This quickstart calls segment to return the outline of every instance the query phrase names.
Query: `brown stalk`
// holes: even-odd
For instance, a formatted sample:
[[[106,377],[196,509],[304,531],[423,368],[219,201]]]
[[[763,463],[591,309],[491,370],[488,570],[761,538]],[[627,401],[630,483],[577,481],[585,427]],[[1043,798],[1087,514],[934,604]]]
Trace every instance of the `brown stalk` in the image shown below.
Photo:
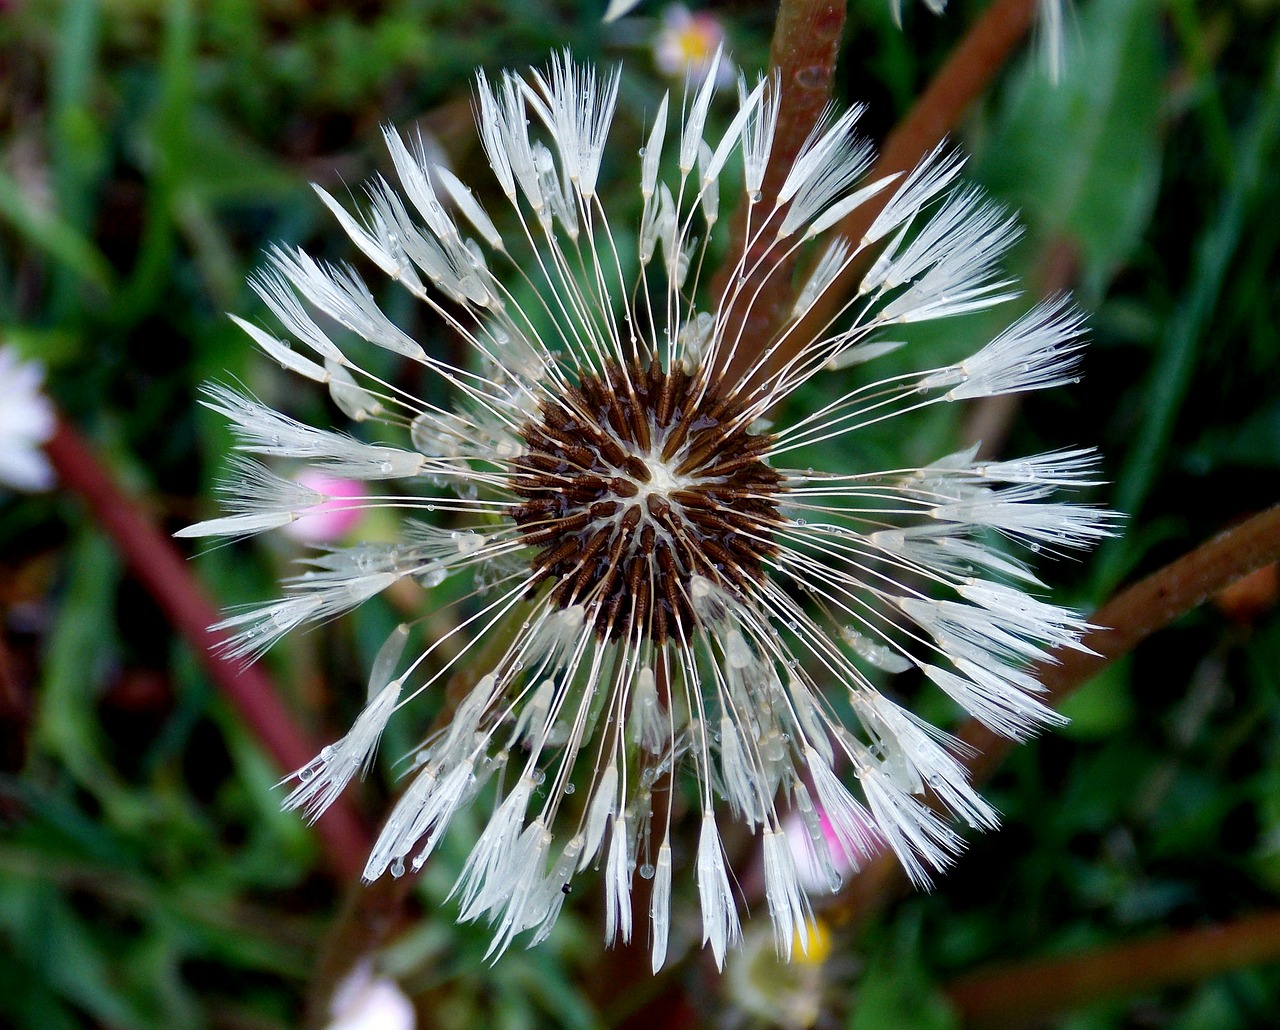
[[[761,189],[761,200],[754,206],[757,211],[771,211],[788,172],[831,98],[833,78],[845,20],[844,0],[784,0],[779,9],[770,55],[770,69],[780,88],[779,112],[770,158]],[[779,267],[749,278],[725,315],[725,338],[732,341],[741,333],[742,345],[738,353],[729,356],[727,380],[735,383],[781,321],[782,315],[792,298],[792,274],[796,260],[794,256]],[[727,296],[746,244],[746,204],[734,213],[728,253],[712,284],[712,297]],[[745,267],[752,268],[771,247],[772,233],[754,232],[756,242],[747,250]]]
[[[1280,912],[1271,911],[1224,923],[1176,932],[1153,940],[1103,947],[1083,954],[1025,963],[968,976],[946,987],[948,995],[966,1020],[979,1025],[1007,1026],[1041,1018],[1108,995],[1201,979],[1229,970],[1280,958]]]
[[[1280,504],[1222,533],[1125,590],[1097,610],[1089,620],[1096,627],[1084,636],[1082,643],[1094,653],[1059,648],[1053,652],[1053,662],[1042,663],[1032,671],[1048,690],[1045,701],[1054,707],[1116,659],[1132,651],[1137,644],[1241,578],[1280,559]],[[824,912],[835,925],[859,924],[871,917],[908,886],[905,876],[893,855],[884,853],[867,865]],[[976,752],[966,763],[974,783],[987,780],[1015,745],[972,719],[962,725],[957,736]]]
[[[885,140],[867,181],[911,169],[954,129],[972,102],[983,92],[1029,30],[1036,0],[996,0],[961,40],[910,110]],[[725,371],[728,382],[740,381],[780,329],[792,292],[790,268],[774,276],[766,288],[780,294],[757,306],[742,342]],[[858,269],[852,267],[823,294],[770,360],[770,369],[784,365],[805,342],[816,337],[837,312]],[[890,195],[886,193],[853,211],[833,232],[851,240],[860,240]],[[790,166],[781,162],[783,154],[771,155],[771,174]]]
[[[209,627],[218,620],[218,612],[199,588],[177,548],[119,488],[75,429],[60,418],[54,434],[45,448],[63,486],[80,497],[90,509],[99,527],[111,538],[135,578],[146,588],[180,635],[193,647],[211,678],[282,772],[289,772],[310,762],[320,749],[297,726],[266,673],[257,665],[244,666],[224,655],[227,638]],[[345,881],[359,876],[370,844],[370,833],[347,800],[340,797],[315,826],[330,868]]]

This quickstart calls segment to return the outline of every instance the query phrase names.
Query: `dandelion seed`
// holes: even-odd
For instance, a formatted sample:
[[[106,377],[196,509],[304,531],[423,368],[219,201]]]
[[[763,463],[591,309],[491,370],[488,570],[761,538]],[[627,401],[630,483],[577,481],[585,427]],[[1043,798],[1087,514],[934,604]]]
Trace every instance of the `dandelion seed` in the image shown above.
[[[410,783],[385,824],[365,869],[369,879],[422,866],[460,807],[484,797],[493,808],[453,892],[462,917],[493,925],[492,953],[548,935],[575,877],[593,865],[604,881],[607,938],[627,940],[644,929],[630,899],[635,873],[653,880],[648,932],[655,970],[673,947],[672,891],[689,870],[701,906],[702,936],[719,964],[741,937],[736,889],[724,856],[718,821],[735,816],[760,837],[777,948],[787,954],[811,919],[803,888],[817,872],[828,887],[876,853],[891,848],[918,884],[953,860],[963,841],[926,796],[972,827],[992,827],[996,815],[967,782],[956,742],[881,695],[876,685],[889,675],[935,685],[996,731],[1019,738],[1057,720],[1028,669],[1055,647],[1076,647],[1087,626],[1077,615],[1029,593],[1039,585],[1016,550],[1087,547],[1112,530],[1111,514],[1055,499],[1056,489],[1094,483],[1095,459],[1081,448],[992,463],[962,451],[922,467],[853,475],[791,466],[793,452],[816,443],[855,445],[859,428],[961,398],[1057,386],[1074,375],[1081,318],[1061,299],[1036,307],[965,362],[840,389],[822,408],[794,417],[782,403],[813,379],[905,346],[884,333],[904,323],[996,306],[1013,295],[991,258],[1017,231],[1006,215],[956,180],[961,162],[939,151],[906,176],[860,185],[850,169],[870,166],[870,149],[854,135],[855,114],[829,115],[789,170],[778,202],[757,196],[777,117],[776,81],[740,89],[738,117],[706,139],[712,86],[694,86],[672,131],[664,99],[637,167],[643,210],[636,234],[615,233],[597,184],[619,82],[560,56],[547,72],[477,81],[479,133],[513,217],[496,222],[461,181],[424,166],[422,153],[388,136],[401,183],[422,220],[381,180],[356,214],[325,198],[358,249],[417,296],[467,345],[472,359],[455,367],[428,355],[381,314],[357,273],[279,248],[259,292],[300,348],[241,322],[268,357],[329,388],[335,405],[353,420],[376,423],[378,442],[302,424],[226,387],[212,387],[207,403],[232,421],[241,458],[229,515],[191,527],[189,535],[254,532],[291,522],[323,496],[262,466],[278,457],[386,487],[343,503],[389,510],[405,527],[394,542],[322,549],[277,601],[228,617],[232,653],[254,655],[287,631],[340,614],[409,576],[429,589],[461,576],[474,583],[448,637],[401,664],[402,627],[376,662],[366,707],[349,734],[299,773],[289,801],[316,817],[368,763],[389,717],[463,668],[477,677],[449,724],[414,752]],[[772,340],[740,340],[725,313],[751,307],[750,287],[811,245],[816,266],[792,317]],[[368,371],[359,344],[338,346],[318,329],[317,312],[441,378],[455,397],[451,409],[435,407]],[[702,273],[722,194],[748,206],[752,238],[721,295],[710,296]],[[873,258],[838,318],[814,339],[792,339],[805,311],[828,292],[864,250]],[[830,240],[838,218],[880,193],[886,203],[862,241]],[[780,811],[799,810],[817,861],[803,872],[792,858]],[[688,797],[702,819],[697,848],[672,848]],[[744,387],[719,373],[746,346],[758,356]],[[482,241],[437,207],[439,181]],[[694,792],[659,790],[661,780],[689,778]],[[729,172],[733,150],[745,150],[744,175]],[[503,642],[480,666],[481,643]]]

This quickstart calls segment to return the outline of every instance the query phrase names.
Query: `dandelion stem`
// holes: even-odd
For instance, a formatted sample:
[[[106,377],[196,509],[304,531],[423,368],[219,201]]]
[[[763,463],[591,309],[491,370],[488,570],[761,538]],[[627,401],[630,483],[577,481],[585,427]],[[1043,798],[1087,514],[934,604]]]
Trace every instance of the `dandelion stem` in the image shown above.
[[[910,170],[954,128],[970,105],[990,83],[1028,31],[1035,11],[1035,0],[996,0],[967,32],[912,107],[885,140],[878,159],[865,180],[870,182],[894,172]],[[753,319],[725,374],[730,383],[739,380],[773,338],[790,306],[792,289],[789,277],[782,275],[771,285],[782,293],[771,304],[757,304],[760,319]],[[853,282],[859,268],[856,262],[812,305],[799,330],[791,332],[761,375],[788,363],[805,340],[813,339],[816,329],[826,324],[848,295],[848,284]],[[855,209],[834,231],[853,241],[861,238],[891,194],[887,192]],[[793,156],[775,150],[771,157],[771,173],[788,168]],[[785,102],[778,118],[780,136],[789,113]],[[778,62],[779,44],[775,35],[774,62]],[[780,12],[778,33],[784,30],[784,16]],[[805,4],[783,4],[783,11]],[[796,283],[803,283],[807,277],[799,276]]]
[[[83,498],[100,527],[109,535],[138,581],[147,589],[178,632],[197,650],[206,670],[256,738],[284,772],[299,768],[312,760],[318,750],[295,723],[265,672],[258,666],[244,667],[219,652],[225,637],[209,628],[219,616],[193,579],[177,549],[120,489],[76,430],[61,419],[45,448],[63,486]],[[345,880],[358,877],[371,843],[370,834],[352,808],[339,799],[316,827],[331,869]]]
[[[1275,960],[1280,954],[1280,912],[1270,911],[1227,922],[1164,935],[1156,939],[1096,949],[1070,956],[1028,962],[965,977],[946,988],[949,995],[966,1020],[1001,1025],[1044,1017],[1108,995],[1200,979],[1246,965]]]
[[[1061,647],[1051,654],[1056,663],[1043,663],[1034,669],[1037,678],[1047,689],[1046,702],[1056,706],[1117,658],[1124,656],[1146,638],[1241,578],[1280,559],[1280,504],[1222,533],[1125,590],[1097,610],[1089,619],[1095,627],[1081,641],[1096,654]],[[875,914],[908,885],[895,857],[886,854],[878,857],[858,874],[824,914],[836,925],[860,924]],[[977,752],[966,764],[975,783],[987,780],[1012,749],[1012,742],[969,719],[956,734]]]

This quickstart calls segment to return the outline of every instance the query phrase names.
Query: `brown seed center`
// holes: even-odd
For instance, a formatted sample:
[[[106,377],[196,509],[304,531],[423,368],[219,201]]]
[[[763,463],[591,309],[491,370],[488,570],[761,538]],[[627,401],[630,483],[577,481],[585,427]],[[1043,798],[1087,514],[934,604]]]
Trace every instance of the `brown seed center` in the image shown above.
[[[772,438],[748,433],[742,406],[703,390],[701,381],[680,370],[665,372],[654,362],[647,370],[634,366],[609,368],[603,376],[584,376],[578,387],[541,406],[539,417],[522,427],[526,450],[513,460],[513,490],[523,500],[512,512],[526,545],[540,549],[532,564],[534,589],[550,581],[552,602],[562,607],[582,604],[601,639],[651,639],[662,645],[672,634],[686,640],[696,617],[689,595],[689,582],[699,575],[742,597],[763,578],[763,562],[777,552],[771,534],[779,522],[776,500],[783,478],[763,461]]]

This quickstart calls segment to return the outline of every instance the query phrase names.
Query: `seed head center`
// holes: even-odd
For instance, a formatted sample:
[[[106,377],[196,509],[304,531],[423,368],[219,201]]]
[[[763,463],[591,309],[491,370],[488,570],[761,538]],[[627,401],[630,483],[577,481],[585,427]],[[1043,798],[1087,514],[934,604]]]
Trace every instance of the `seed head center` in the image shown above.
[[[512,461],[512,489],[521,500],[512,513],[525,545],[539,550],[532,560],[531,591],[550,583],[550,600],[561,608],[582,604],[596,633],[603,639],[652,639],[661,643],[674,634],[684,639],[697,620],[689,586],[698,576],[742,596],[763,578],[763,562],[777,551],[771,536],[779,521],[776,503],[782,479],[763,459],[771,440],[748,432],[741,405],[719,397],[683,370],[664,371],[655,363],[646,369],[635,365],[611,367],[602,376],[585,375],[577,387],[543,403],[538,416],[522,428],[526,449]]]

